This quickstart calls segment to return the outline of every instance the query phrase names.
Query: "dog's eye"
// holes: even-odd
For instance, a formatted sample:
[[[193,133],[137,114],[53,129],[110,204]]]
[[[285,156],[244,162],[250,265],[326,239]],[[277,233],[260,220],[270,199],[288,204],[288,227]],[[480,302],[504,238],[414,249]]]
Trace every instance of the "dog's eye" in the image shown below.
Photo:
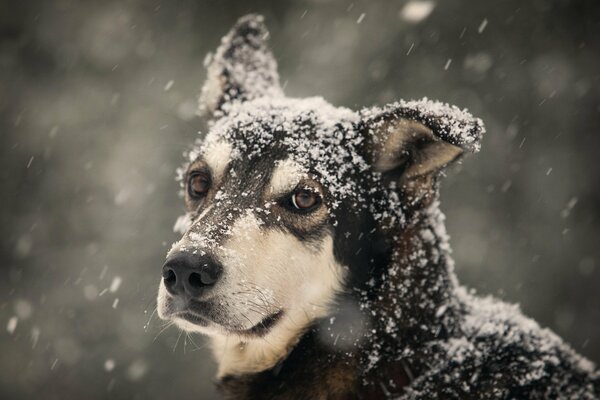
[[[294,192],[291,197],[291,202],[295,209],[305,211],[310,210],[320,203],[320,198],[318,194],[314,191],[309,190],[305,189],[301,189]]]
[[[189,195],[193,198],[199,198],[205,195],[208,191],[211,185],[211,180],[208,174],[201,172],[192,172],[189,177],[188,182],[188,191]]]

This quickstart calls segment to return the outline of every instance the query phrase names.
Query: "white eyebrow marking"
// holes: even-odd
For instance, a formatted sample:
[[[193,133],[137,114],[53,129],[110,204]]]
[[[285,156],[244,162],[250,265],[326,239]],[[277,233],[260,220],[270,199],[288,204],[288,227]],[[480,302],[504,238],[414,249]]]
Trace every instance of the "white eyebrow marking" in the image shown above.
[[[285,160],[279,161],[275,169],[274,169],[269,187],[271,195],[275,195],[285,193],[293,190],[302,178],[306,177],[306,174],[301,166],[290,158]]]
[[[209,144],[204,151],[204,160],[210,168],[213,175],[213,179],[218,180],[222,177],[226,167],[231,160],[232,148],[231,144],[225,141],[219,141]]]

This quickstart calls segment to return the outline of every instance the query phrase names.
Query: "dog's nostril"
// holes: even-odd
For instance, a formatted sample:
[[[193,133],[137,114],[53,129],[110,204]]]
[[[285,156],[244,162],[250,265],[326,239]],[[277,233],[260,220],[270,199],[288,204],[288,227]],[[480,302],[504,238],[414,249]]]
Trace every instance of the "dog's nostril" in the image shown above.
[[[163,283],[166,290],[172,295],[181,296],[183,295],[200,298],[212,287],[216,284],[222,274],[223,269],[221,265],[207,258],[201,258],[184,252],[176,254],[169,258],[163,267],[162,273]]]
[[[213,285],[218,279],[220,274],[218,269],[205,269],[200,272],[200,274],[201,282],[205,285]]]
[[[203,282],[201,275],[198,273],[194,272],[189,275],[188,280],[191,287],[196,288],[201,288],[206,285]]]
[[[163,272],[163,278],[166,284],[172,284],[176,283],[176,276],[175,272],[171,269],[165,269]]]

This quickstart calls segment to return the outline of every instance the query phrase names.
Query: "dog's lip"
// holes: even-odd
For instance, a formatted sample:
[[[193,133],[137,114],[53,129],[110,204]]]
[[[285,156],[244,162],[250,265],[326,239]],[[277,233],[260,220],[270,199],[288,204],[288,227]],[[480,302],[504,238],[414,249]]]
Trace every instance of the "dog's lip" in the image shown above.
[[[196,325],[202,326],[206,326],[210,322],[206,318],[196,313],[189,310],[185,310],[176,312],[170,315],[174,318],[179,318]]]
[[[263,319],[258,323],[252,327],[248,329],[244,330],[235,330],[231,332],[240,335],[252,337],[261,337],[268,333],[276,324],[281,318],[285,313],[283,309],[281,309],[276,312],[268,316]]]
[[[204,308],[207,304],[207,303],[189,300],[184,308],[170,313],[170,318],[179,318],[196,325],[205,327],[211,323],[220,325],[228,332],[242,336],[253,337],[261,337],[267,334],[277,323],[285,313],[283,309],[280,309],[264,318],[255,325],[247,329],[234,329],[216,321],[208,315],[204,315],[196,310],[199,307]]]
[[[206,310],[210,304],[206,303],[201,303],[190,298],[180,299],[176,299],[169,297],[165,303],[164,318],[169,319],[179,318],[196,325],[206,326],[213,321],[208,314],[207,316]]]

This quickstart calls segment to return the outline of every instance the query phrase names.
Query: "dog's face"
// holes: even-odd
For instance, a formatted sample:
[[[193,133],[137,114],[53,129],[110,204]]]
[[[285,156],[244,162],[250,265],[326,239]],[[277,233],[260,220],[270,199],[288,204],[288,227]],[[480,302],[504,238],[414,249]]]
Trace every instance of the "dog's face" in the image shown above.
[[[242,103],[214,125],[209,134],[192,153],[182,180],[189,221],[182,238],[170,251],[159,295],[159,311],[162,316],[174,318],[182,328],[217,334],[231,334],[250,338],[264,335],[283,318],[300,325],[326,314],[328,306],[342,286],[347,271],[334,254],[334,242],[336,211],[342,208],[342,199],[358,197],[359,190],[348,177],[368,168],[360,153],[362,139],[356,128],[357,115],[349,110],[335,109],[320,99],[286,100],[259,100]],[[199,293],[186,289],[184,280],[183,296],[176,280],[184,279],[181,264],[200,267],[197,285]],[[204,281],[201,273],[203,264],[215,276]],[[348,156],[355,159],[344,170],[343,165]],[[336,120],[327,120],[333,114]]]
[[[347,283],[359,276],[365,276],[378,250],[369,237],[373,232],[405,223],[405,209],[426,200],[440,170],[467,150],[476,149],[482,129],[480,121],[453,107],[427,101],[399,102],[382,109],[371,109],[358,112],[332,106],[320,98],[292,99],[283,96],[272,56],[265,46],[266,31],[259,17],[249,16],[241,20],[224,40],[209,67],[209,77],[203,89],[202,107],[212,115],[211,132],[191,151],[181,176],[187,212],[180,226],[183,236],[170,250],[163,270],[158,299],[160,317],[173,320],[183,329],[246,341],[266,339],[274,332],[290,337],[318,318],[326,316],[338,293],[351,291]]]

